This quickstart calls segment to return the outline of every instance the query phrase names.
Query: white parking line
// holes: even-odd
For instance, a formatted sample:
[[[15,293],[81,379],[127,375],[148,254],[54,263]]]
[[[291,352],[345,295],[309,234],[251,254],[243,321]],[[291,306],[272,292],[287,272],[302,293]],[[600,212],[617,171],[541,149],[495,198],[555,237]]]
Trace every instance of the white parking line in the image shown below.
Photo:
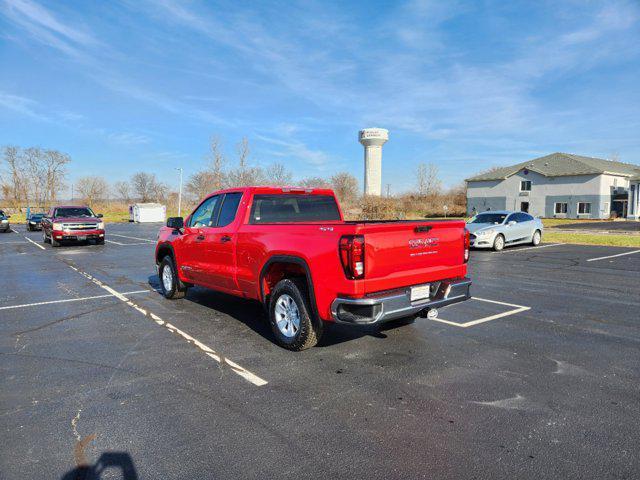
[[[94,283],[139,312],[155,321],[158,325],[163,326],[173,333],[177,334],[204,352],[208,356],[221,364],[228,365],[234,373],[235,373],[256,386],[262,386],[267,384],[268,382],[242,367],[238,364],[216,352],[206,345],[168,322],[164,321],[160,317],[136,304],[130,300],[123,294],[119,293],[109,286],[96,278],[72,265],[67,265],[72,269],[85,277]]]
[[[472,300],[476,300],[491,303],[513,307],[515,307],[514,309],[494,315],[483,317],[482,318],[464,323],[460,323],[447,320],[440,318],[430,319],[434,321],[462,328],[468,328],[480,324],[508,316],[514,315],[531,309],[530,307],[493,300],[476,297],[471,297]]]
[[[640,253],[640,249],[635,251],[626,252],[622,253],[608,256],[594,258],[588,259],[585,261],[589,262],[607,259],[623,256]]]
[[[128,246],[143,245],[147,245],[149,244],[144,242],[132,243],[124,243],[118,242],[111,240],[105,239],[105,242],[121,246]]]
[[[113,233],[109,233],[110,236],[114,236],[119,237],[131,239],[145,241],[145,242],[156,243],[156,241],[151,239],[145,238],[135,237],[118,234]]]
[[[15,233],[16,233],[22,236],[29,242],[33,244],[37,247],[43,250],[45,250],[45,247],[36,242],[32,240],[26,236],[20,233],[12,228],[11,230]]]
[[[566,245],[562,243],[557,243],[555,244],[547,244],[522,248],[518,248],[506,250],[506,249],[500,252],[495,252],[498,253],[513,253],[526,250],[534,249],[538,249],[557,246]]]
[[[5,310],[22,308],[31,307],[54,304],[74,302],[105,298],[111,297],[115,295],[109,294],[104,295],[99,295],[86,297],[66,299],[38,302],[26,304],[14,305],[8,306],[4,306],[0,307],[0,310]],[[124,292],[123,295],[130,295],[144,293],[150,293],[154,290],[135,290],[137,291]]]

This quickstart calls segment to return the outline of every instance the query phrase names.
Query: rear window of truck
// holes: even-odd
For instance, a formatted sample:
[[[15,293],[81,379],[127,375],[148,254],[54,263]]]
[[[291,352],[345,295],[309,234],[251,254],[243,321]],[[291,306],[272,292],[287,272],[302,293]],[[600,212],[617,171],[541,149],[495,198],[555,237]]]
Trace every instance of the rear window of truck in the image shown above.
[[[250,223],[256,224],[265,223],[300,222],[327,221],[340,221],[340,215],[335,198],[329,195],[281,194],[274,195],[258,195],[254,196],[250,219]]]

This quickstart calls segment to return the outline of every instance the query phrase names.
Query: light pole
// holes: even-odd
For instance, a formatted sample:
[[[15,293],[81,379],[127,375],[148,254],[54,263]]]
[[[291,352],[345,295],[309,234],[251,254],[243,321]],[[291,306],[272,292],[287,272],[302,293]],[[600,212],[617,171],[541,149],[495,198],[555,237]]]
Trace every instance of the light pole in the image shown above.
[[[179,186],[178,209],[178,215],[180,218],[181,214],[181,201],[182,193],[183,173],[183,168],[181,167],[177,167],[176,170],[179,170],[180,173]]]

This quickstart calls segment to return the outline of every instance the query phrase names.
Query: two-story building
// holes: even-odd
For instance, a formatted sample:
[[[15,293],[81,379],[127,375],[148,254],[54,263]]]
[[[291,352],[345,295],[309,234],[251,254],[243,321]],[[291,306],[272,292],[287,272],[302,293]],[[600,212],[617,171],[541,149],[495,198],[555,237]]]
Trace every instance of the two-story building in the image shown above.
[[[640,219],[640,165],[563,153],[555,153],[524,162],[511,166],[494,169],[467,179],[467,211],[469,215],[488,210],[518,210],[527,212],[535,216],[566,218],[591,218],[604,219],[613,216]]]

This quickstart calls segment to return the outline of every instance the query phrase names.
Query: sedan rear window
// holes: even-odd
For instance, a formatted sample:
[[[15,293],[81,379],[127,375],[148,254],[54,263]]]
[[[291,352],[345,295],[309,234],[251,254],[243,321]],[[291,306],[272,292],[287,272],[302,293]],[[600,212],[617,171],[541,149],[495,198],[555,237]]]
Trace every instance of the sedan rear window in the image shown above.
[[[250,223],[256,224],[263,223],[298,222],[331,221],[340,221],[340,216],[335,197],[328,195],[288,194],[280,194],[276,195],[258,195],[254,197],[251,213]]]

